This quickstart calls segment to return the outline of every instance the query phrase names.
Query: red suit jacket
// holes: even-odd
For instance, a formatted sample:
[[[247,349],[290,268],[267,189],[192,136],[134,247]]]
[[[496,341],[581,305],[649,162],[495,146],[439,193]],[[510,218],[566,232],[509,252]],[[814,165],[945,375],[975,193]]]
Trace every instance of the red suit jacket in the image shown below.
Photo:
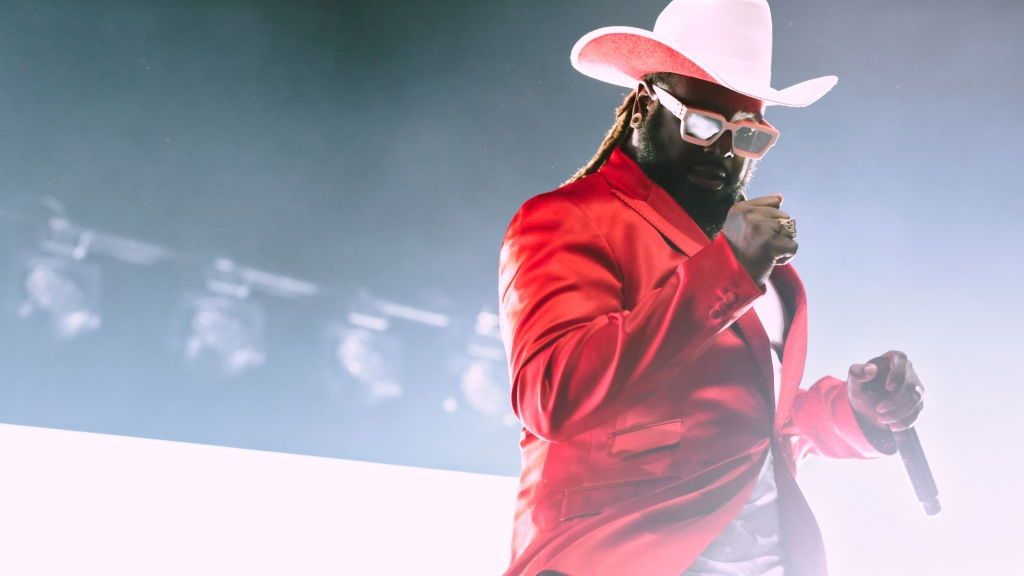
[[[745,505],[770,445],[773,449],[783,535],[789,557],[789,574],[820,576],[827,572],[817,524],[794,480],[797,462],[810,452],[836,457],[870,457],[882,454],[863,435],[848,401],[845,381],[825,376],[808,389],[800,389],[807,344],[807,315],[804,289],[792,265],[777,266],[771,274],[792,321],[784,345],[780,398],[775,399],[768,338],[751,305],[764,291],[740,265],[722,234],[711,241],[680,206],[620,150],[596,174],[525,202],[508,227],[500,257],[500,320],[510,366],[512,406],[523,427],[521,435],[522,470],[508,575],[530,575],[549,569],[573,576],[679,576]]]

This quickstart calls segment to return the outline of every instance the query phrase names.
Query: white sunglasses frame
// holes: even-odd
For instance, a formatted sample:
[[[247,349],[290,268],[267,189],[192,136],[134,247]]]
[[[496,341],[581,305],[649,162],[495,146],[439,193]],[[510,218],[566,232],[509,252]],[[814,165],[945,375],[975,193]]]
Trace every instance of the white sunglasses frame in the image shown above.
[[[727,131],[733,131],[733,152],[739,156],[751,159],[760,159],[774,146],[780,135],[779,130],[766,121],[741,120],[736,122],[729,121],[722,115],[716,112],[694,108],[689,108],[676,98],[663,89],[657,86],[649,85],[653,90],[658,100],[676,117],[680,120],[680,135],[685,142],[702,146],[710,146]],[[691,111],[706,116],[719,119],[723,127],[721,131],[713,137],[707,140],[697,138],[686,133],[685,129],[686,115]],[[768,133],[773,139],[759,152],[751,152],[737,148],[735,144],[735,131],[743,127],[751,127]]]

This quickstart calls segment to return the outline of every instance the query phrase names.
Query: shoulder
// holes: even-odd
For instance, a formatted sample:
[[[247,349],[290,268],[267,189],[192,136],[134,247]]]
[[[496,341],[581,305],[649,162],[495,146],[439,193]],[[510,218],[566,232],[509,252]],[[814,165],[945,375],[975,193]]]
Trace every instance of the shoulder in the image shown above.
[[[503,297],[516,282],[540,290],[557,279],[587,273],[593,278],[602,275],[614,283],[618,273],[618,265],[605,235],[606,230],[593,216],[602,212],[599,205],[603,198],[616,201],[604,177],[598,174],[593,174],[574,182],[564,185],[554,190],[534,196],[522,204],[507,228],[500,250],[499,263],[499,287]]]
[[[543,222],[558,223],[562,226],[574,227],[591,225],[595,217],[599,213],[611,202],[617,202],[604,177],[595,173],[547,192],[533,196],[521,205],[509,224],[508,231],[512,231],[525,223],[539,223]]]

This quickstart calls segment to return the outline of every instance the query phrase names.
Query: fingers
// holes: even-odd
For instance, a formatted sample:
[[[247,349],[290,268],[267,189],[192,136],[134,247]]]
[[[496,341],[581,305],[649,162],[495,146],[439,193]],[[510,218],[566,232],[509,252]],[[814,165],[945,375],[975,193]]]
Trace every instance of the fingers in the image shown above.
[[[778,209],[782,205],[783,197],[780,193],[771,195],[754,198],[747,201],[748,204],[755,206],[766,206]]]
[[[747,270],[759,282],[764,282],[774,266],[788,261],[796,255],[797,245],[792,235],[780,222],[780,218],[789,218],[788,214],[780,210],[783,195],[775,194],[735,203],[729,210],[722,232],[727,238]]]
[[[894,392],[900,389],[904,384],[906,380],[906,369],[908,360],[905,354],[899,351],[890,351],[884,354],[889,360],[890,364],[890,369],[886,378],[885,387],[887,391]]]
[[[850,385],[862,388],[864,384],[872,380],[877,374],[877,367],[872,364],[868,363],[866,364],[853,364],[850,368],[847,381]]]
[[[770,207],[758,207],[759,216],[764,216],[769,219],[765,224],[771,231],[772,237],[769,243],[771,247],[776,264],[782,264],[792,259],[796,254],[799,246],[796,240],[781,222],[780,219],[790,218],[790,215],[784,211]]]
[[[881,401],[875,406],[880,415],[888,416],[896,419],[900,419],[908,414],[916,407],[923,402],[923,387],[916,384],[907,384],[899,393]]]
[[[783,257],[787,259],[796,256],[800,246],[795,239],[786,232],[777,233],[771,243],[772,249],[775,253],[775,260],[778,261],[778,258]]]
[[[881,403],[885,406],[880,406],[880,409],[886,409],[904,404],[910,401],[911,398],[915,396],[919,397],[923,395],[924,388],[913,371],[912,367],[908,359],[900,367],[905,372],[902,379],[891,379],[892,371],[888,377],[886,383],[887,398]]]
[[[878,403],[877,408],[878,412],[885,412],[897,409],[904,406],[919,402],[923,396],[923,387],[917,385],[908,381],[898,391],[891,393],[884,399]]]
[[[781,222],[779,218],[790,218],[789,214],[770,206],[748,206],[742,209],[745,222],[759,235],[765,238],[763,247],[771,254],[765,254],[777,262],[779,258],[789,259],[796,255],[798,245],[795,239]]]
[[[768,217],[776,220],[781,219],[787,219],[791,218],[789,214],[779,209],[769,206],[765,206],[763,207],[759,207],[759,212],[764,215]]]
[[[886,380],[885,388],[888,394],[886,398],[876,405],[879,423],[886,426],[895,431],[907,430],[914,424],[923,410],[923,401],[924,387],[920,382],[910,362],[905,353],[898,351],[889,351],[885,355],[890,361],[890,370]]]
[[[776,263],[779,263],[780,259],[788,260],[795,256],[798,250],[799,246],[795,240],[783,234],[779,234],[773,243],[775,250],[775,255]]]
[[[915,424],[924,408],[923,401],[898,412],[879,416],[879,423],[894,431],[900,431],[905,430],[911,427]]]

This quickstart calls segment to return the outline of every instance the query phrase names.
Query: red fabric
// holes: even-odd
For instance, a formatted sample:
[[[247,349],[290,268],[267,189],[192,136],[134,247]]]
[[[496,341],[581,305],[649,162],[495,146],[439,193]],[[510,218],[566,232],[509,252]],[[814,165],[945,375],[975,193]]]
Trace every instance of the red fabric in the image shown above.
[[[794,480],[797,458],[813,452],[836,457],[870,457],[878,454],[859,429],[848,402],[843,381],[826,376],[807,390],[798,390],[806,354],[807,324],[804,290],[792,265],[777,267],[772,276],[792,319],[784,347],[781,392],[776,416],[768,338],[751,305],[764,292],[737,261],[723,235],[711,242],[666,192],[651,182],[628,156],[618,150],[598,173],[526,202],[509,225],[500,256],[500,319],[510,364],[512,406],[521,423],[522,471],[508,576],[553,570],[574,576],[679,576],[743,506],[770,445],[775,447],[783,531],[794,574],[821,576],[826,570],[817,526]]]

